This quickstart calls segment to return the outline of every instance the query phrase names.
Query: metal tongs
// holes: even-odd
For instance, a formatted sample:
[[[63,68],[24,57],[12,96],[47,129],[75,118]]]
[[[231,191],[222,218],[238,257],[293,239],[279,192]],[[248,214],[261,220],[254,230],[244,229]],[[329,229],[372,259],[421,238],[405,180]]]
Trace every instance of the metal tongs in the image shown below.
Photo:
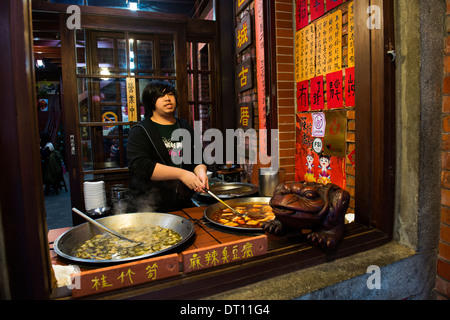
[[[96,226],[121,239],[138,244],[142,244],[141,242],[135,241],[128,238],[110,229],[91,218],[79,210],[75,208],[72,208],[72,212],[73,211],[85,219],[89,222]]]
[[[213,197],[228,208],[229,209],[235,214],[241,216],[247,216],[244,214],[240,213],[226,203],[216,195],[213,193],[208,189],[204,189],[204,191]]]

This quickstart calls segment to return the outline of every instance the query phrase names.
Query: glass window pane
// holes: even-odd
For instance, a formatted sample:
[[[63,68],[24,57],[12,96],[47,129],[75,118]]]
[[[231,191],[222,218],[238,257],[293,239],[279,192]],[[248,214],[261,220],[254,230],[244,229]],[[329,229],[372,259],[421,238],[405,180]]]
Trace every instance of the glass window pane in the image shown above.
[[[82,139],[81,146],[82,157],[83,167],[84,170],[92,170],[93,168],[93,159],[92,152],[91,141],[87,139],[83,139],[83,136],[89,137],[90,136],[89,132],[90,132],[89,128],[85,127],[81,127],[81,135]]]
[[[111,70],[111,69],[115,68],[114,51],[114,38],[98,37],[97,40],[97,54],[98,66],[100,70],[108,69]]]
[[[100,95],[101,101],[106,102],[115,102],[120,101],[120,86],[118,89],[119,81],[121,80],[113,79],[103,79],[99,81],[100,89]]]
[[[126,86],[126,79],[111,79],[93,78],[88,79],[78,78],[78,104],[79,108],[80,122],[103,122],[107,118],[114,118],[118,121],[122,121],[122,113],[120,106],[127,107]],[[114,116],[109,112],[112,112],[116,115]]]
[[[82,161],[84,170],[94,170],[111,168],[126,167],[126,149],[128,133],[130,127],[128,126],[116,125],[118,126],[111,126],[108,130],[108,134],[104,135],[101,139],[95,139],[97,130],[104,130],[105,127],[82,127],[81,129],[82,137],[87,136],[88,138],[82,140],[81,144],[82,148]],[[123,163],[121,166],[120,159],[123,159]]]
[[[137,40],[137,67],[139,71],[149,71],[153,70],[153,41],[147,40]]]
[[[198,77],[198,96],[200,101],[210,100],[210,87],[209,74],[199,74]]]
[[[174,64],[174,55],[175,53],[174,48],[174,44],[172,40],[161,40],[160,42],[161,70],[173,70],[175,69]]]
[[[194,43],[190,42],[187,42],[187,67],[188,71],[192,71],[194,67],[193,62],[193,49]]]
[[[78,87],[78,98],[79,114],[80,122],[88,122],[91,116],[90,115],[90,103],[88,91],[88,80],[86,79],[79,78],[77,79]]]
[[[77,29],[76,34],[75,32],[76,46],[76,54],[77,74],[86,74],[86,52],[85,35],[85,31],[82,29]]]
[[[192,74],[188,74],[188,99],[189,101],[193,101],[195,96],[194,95],[194,84],[193,79],[194,81],[194,75]]]
[[[124,39],[117,39],[118,60],[118,66],[121,71],[126,72],[127,68],[127,63],[126,56],[127,58],[126,47],[126,40]]]
[[[199,43],[198,46],[198,51],[197,56],[198,60],[197,65],[199,70],[210,70],[209,61],[209,44],[207,43]]]
[[[96,39],[97,61],[97,65],[92,72],[102,75],[127,74],[127,53],[126,40],[122,38],[109,37],[105,37],[97,36]]]

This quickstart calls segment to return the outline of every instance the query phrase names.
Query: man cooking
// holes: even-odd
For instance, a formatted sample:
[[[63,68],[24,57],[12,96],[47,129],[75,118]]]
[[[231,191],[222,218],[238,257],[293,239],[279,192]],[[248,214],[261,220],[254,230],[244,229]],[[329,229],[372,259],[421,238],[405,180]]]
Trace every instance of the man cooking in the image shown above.
[[[196,164],[192,161],[188,163],[174,164],[173,157],[182,156],[182,149],[191,148],[192,158],[194,154],[194,132],[187,120],[175,118],[175,112],[177,105],[177,92],[172,84],[166,81],[154,80],[144,90],[142,95],[145,111],[145,116],[144,120],[132,127],[129,133],[127,147],[127,156],[130,173],[130,185],[129,183],[131,212],[151,211],[164,212],[174,211],[191,206],[191,198],[194,192],[198,192],[208,187],[207,169],[204,164]],[[172,132],[177,129],[187,129],[191,136],[191,146],[183,145],[183,141],[172,141]]]

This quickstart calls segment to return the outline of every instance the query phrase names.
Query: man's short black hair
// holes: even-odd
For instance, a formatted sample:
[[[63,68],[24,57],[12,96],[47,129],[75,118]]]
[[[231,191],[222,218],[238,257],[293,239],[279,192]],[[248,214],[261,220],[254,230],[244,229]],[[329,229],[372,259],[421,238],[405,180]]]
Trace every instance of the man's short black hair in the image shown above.
[[[150,118],[153,114],[154,109],[155,111],[155,104],[158,98],[162,97],[168,93],[173,93],[177,103],[177,92],[175,88],[171,83],[167,81],[157,80],[153,80],[146,86],[142,93],[142,101],[144,105],[145,113],[145,117]]]

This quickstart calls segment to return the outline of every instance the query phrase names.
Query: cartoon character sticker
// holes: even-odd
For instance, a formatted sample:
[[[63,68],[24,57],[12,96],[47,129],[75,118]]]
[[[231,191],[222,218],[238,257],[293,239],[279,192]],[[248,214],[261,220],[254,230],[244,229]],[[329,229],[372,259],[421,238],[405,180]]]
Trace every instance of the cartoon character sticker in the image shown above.
[[[324,184],[333,183],[345,189],[345,158],[336,157],[328,154],[322,146],[323,141],[329,133],[325,131],[325,138],[316,138],[312,135],[313,121],[311,113],[298,113],[296,127],[296,148],[295,171],[295,180],[299,181],[318,182]]]

